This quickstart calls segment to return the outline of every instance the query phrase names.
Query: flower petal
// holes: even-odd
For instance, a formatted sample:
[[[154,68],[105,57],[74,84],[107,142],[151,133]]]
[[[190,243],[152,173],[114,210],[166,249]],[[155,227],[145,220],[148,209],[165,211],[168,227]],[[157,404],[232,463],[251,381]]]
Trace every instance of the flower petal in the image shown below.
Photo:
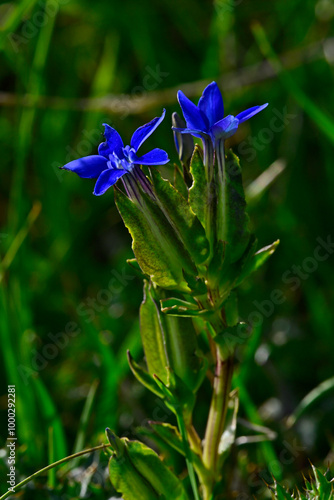
[[[107,157],[114,152],[120,159],[122,156],[122,152],[124,145],[122,140],[120,136],[116,130],[107,124],[102,124],[105,128],[104,134],[106,141],[100,144],[98,148],[98,154]]]
[[[235,133],[237,129],[239,124],[239,120],[235,117],[231,115],[229,115],[224,118],[218,122],[210,129],[211,135],[216,142],[219,139],[226,139],[231,136]]]
[[[207,118],[209,122],[210,127],[214,125],[217,122],[224,118],[224,108],[223,99],[220,91],[216,82],[213,82],[205,88],[201,97],[198,104],[198,107]]]
[[[200,130],[188,128],[182,128],[172,127],[172,129],[174,132],[178,132],[182,134],[189,134],[195,137],[203,139],[210,134],[208,133],[210,132],[204,132]]]
[[[74,172],[82,178],[98,178],[101,173],[108,168],[107,165],[107,159],[101,156],[97,155],[93,155],[84,157],[70,162],[60,168]]]
[[[146,139],[151,135],[164,119],[166,110],[164,108],[161,117],[157,117],[148,123],[138,128],[134,133],[131,140],[131,146],[136,152]]]
[[[194,147],[194,142],[191,134],[181,134],[179,130],[187,127],[183,119],[181,119],[177,112],[173,112],[172,117],[173,133],[175,146],[181,162],[187,163],[190,159],[193,153]]]
[[[209,122],[206,117],[195,104],[186,97],[183,92],[179,90],[178,93],[178,100],[182,110],[185,119],[187,123],[187,127],[190,129],[196,129],[205,132],[209,129]]]
[[[137,157],[135,162],[136,164],[149,165],[163,165],[169,162],[168,154],[163,150],[158,148],[156,148],[151,151],[147,153],[140,157]]]
[[[118,179],[128,172],[126,170],[120,169],[108,169],[101,173],[99,177],[96,182],[93,194],[97,196],[103,195],[113,184],[115,184]]]
[[[248,109],[244,111],[237,115],[236,116],[236,117],[239,121],[241,123],[249,119],[253,116],[258,113],[264,109],[268,106],[268,103],[265,104],[260,106],[255,106]]]

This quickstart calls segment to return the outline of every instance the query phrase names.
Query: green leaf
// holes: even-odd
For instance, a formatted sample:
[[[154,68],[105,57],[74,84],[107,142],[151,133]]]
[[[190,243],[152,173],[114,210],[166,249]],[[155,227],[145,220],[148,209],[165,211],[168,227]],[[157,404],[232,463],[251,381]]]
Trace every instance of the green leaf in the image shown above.
[[[161,211],[153,201],[146,195],[142,192],[141,207],[134,203],[125,195],[120,190],[115,190],[115,202],[122,218],[132,237],[133,242],[132,247],[138,263],[143,273],[151,277],[152,281],[165,288],[178,288],[186,291],[187,287],[182,274],[182,269],[186,269],[188,272],[196,274],[196,269],[189,256]]]
[[[202,295],[207,294],[207,287],[205,283],[204,279],[198,277],[190,274],[183,270],[183,275],[186,282],[188,286],[191,290],[191,294],[194,295]]]
[[[185,457],[186,455],[185,453],[181,435],[176,427],[168,423],[156,422],[149,421],[149,424],[157,435],[168,445],[180,454]],[[200,470],[204,468],[201,462],[201,458],[192,450],[190,450],[191,454],[191,460],[196,470]]]
[[[191,392],[196,392],[202,383],[206,374],[207,364],[206,359],[198,356],[198,345],[196,332],[191,320],[185,318],[168,316],[161,313],[160,320],[165,333],[166,349],[168,354],[169,364],[170,368],[175,374],[185,385]],[[176,386],[179,384],[176,379]]]
[[[157,201],[163,212],[181,241],[189,253],[196,264],[201,264],[206,261],[210,254],[209,243],[205,234],[204,228],[195,214],[191,209],[186,198],[183,197],[172,185],[169,181],[162,178],[159,171],[154,168],[150,169],[153,184],[157,197]]]
[[[209,318],[213,313],[212,311],[203,309],[189,309],[184,305],[188,302],[183,301],[179,301],[181,304],[175,304],[170,307],[165,307],[165,305],[162,301],[161,306],[162,312],[169,316],[182,317],[186,318],[197,317],[199,316],[205,318]]]
[[[206,182],[205,171],[203,163],[203,153],[201,149],[197,144],[195,147],[190,166],[190,172],[192,176],[193,182],[191,187],[189,190],[189,202],[192,209],[204,227],[205,225],[205,198],[204,194],[206,191]]]
[[[242,267],[242,271],[236,283],[238,285],[246,278],[251,274],[261,267],[266,261],[275,251],[281,240],[276,240],[275,242],[259,250],[252,256],[249,254]]]
[[[182,455],[185,456],[185,452],[183,446],[181,435],[176,427],[168,423],[154,422],[150,420],[149,424],[157,435],[165,441],[169,445],[175,450]]]
[[[149,375],[156,375],[168,388],[174,380],[176,392],[185,392],[183,385],[191,392],[197,390],[203,379],[204,361],[197,356],[198,346],[196,333],[192,321],[182,318],[167,316],[160,311],[158,300],[165,292],[161,290],[154,289],[145,281],[144,290],[144,300],[140,309],[140,329]],[[185,303],[177,299],[165,299],[171,303],[175,301]],[[190,303],[191,308],[197,306]],[[185,393],[185,403],[187,398]]]
[[[114,450],[114,453],[109,462],[109,469],[110,479],[117,492],[121,493],[124,500],[168,500],[172,498],[176,500],[188,500],[187,496],[182,483],[163,463],[154,451],[138,441],[130,441],[125,438],[120,439],[108,430],[107,432],[109,440]]]
[[[312,465],[313,473],[314,473],[316,486],[319,496],[319,500],[328,500],[333,497],[333,483],[327,480],[327,478],[318,470]]]
[[[217,240],[226,241],[231,263],[236,262],[242,256],[246,249],[250,238],[249,225],[249,218],[246,212],[246,204],[242,180],[241,170],[239,160],[230,149],[224,158],[224,149],[221,145],[222,149],[217,153],[218,159],[218,167],[215,171],[216,190],[217,202],[216,224],[217,230]]]
[[[199,309],[198,305],[195,303],[189,302],[178,298],[172,297],[164,299],[160,300],[163,313],[167,309],[180,309],[198,311]]]
[[[291,494],[284,490],[282,486],[275,482],[274,489],[273,499],[286,500],[298,499],[299,500],[334,500],[334,486],[332,481],[328,480],[324,474],[318,470],[312,465],[314,480],[312,477],[309,482],[308,480],[304,478],[305,484],[306,496],[301,494],[298,489],[295,493]]]
[[[152,375],[151,375],[139,365],[135,362],[131,355],[129,351],[127,353],[128,357],[128,361],[130,368],[132,372],[139,382],[159,397],[163,398],[164,396],[163,392],[159,389]]]
[[[174,168],[174,180],[173,184],[176,190],[186,199],[188,198],[188,189],[182,173],[179,167],[175,163]]]
[[[293,498],[283,487],[278,484],[277,483],[275,492],[276,494],[276,498],[279,500],[293,500]]]
[[[144,299],[140,308],[140,331],[145,355],[148,371],[152,376],[155,374],[165,383],[167,383],[167,368],[169,365],[169,361],[166,346],[165,332],[160,320],[160,312],[158,307],[152,296],[150,284],[146,280],[144,283]]]
[[[132,259],[127,259],[127,264],[135,271],[136,275],[142,278],[144,277],[148,277],[144,274],[143,274],[142,270],[139,265],[136,259],[134,258]]]

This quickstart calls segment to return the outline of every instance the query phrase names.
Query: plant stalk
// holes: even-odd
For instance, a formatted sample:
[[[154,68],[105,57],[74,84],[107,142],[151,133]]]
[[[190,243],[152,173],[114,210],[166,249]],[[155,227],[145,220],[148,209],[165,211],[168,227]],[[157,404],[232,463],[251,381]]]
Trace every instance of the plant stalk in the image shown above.
[[[66,457],[43,468],[33,474],[14,486],[13,489],[16,491],[9,490],[3,495],[0,498],[0,500],[4,500],[18,491],[21,487],[25,485],[38,476],[44,473],[49,471],[54,468],[73,459],[92,452],[105,449],[111,446],[110,444],[104,444],[88,449],[82,451]]]
[[[222,435],[224,431],[226,415],[227,411],[233,371],[233,356],[229,356],[227,359],[223,359],[217,347],[217,359],[215,375],[213,386],[213,392],[209,414],[205,435],[203,455],[203,462],[207,470],[211,471],[211,485],[206,485],[207,495],[212,493],[212,489],[216,480],[219,475],[218,469],[217,471],[219,447]]]

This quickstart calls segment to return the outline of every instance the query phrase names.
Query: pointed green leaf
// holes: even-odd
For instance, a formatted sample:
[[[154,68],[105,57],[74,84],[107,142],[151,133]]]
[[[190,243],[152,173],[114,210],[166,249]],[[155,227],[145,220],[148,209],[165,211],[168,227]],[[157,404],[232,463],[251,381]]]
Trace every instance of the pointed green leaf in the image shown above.
[[[176,190],[186,199],[188,198],[188,189],[186,183],[184,179],[184,176],[179,167],[175,164],[174,167],[174,180],[173,184]]]
[[[163,439],[167,443],[175,450],[182,455],[185,456],[185,452],[183,446],[181,435],[176,427],[168,423],[154,422],[150,420],[149,424],[157,435]]]
[[[203,381],[206,371],[206,359],[198,357],[198,345],[196,332],[191,320],[185,318],[169,316],[161,314],[161,323],[165,332],[166,347],[169,361],[170,368],[175,374],[190,391],[196,392]]]
[[[145,445],[137,441],[130,441],[123,438],[118,440],[117,445],[118,449],[122,442],[123,448],[121,456],[116,450],[109,462],[109,469],[110,479],[117,492],[121,493],[124,500],[168,500],[172,498],[176,500],[188,500],[182,482],[165,466],[156,453]],[[112,444],[116,441],[112,438]]]
[[[333,497],[333,483],[332,483],[318,470],[312,465],[313,473],[314,473],[317,491],[319,495],[319,500],[328,500]]]
[[[196,276],[190,274],[183,270],[183,275],[186,282],[191,291],[192,295],[197,295],[195,296],[207,294],[207,287],[204,280]]]
[[[133,242],[132,247],[137,261],[144,274],[150,276],[152,281],[165,288],[176,288],[184,291],[188,290],[182,274],[183,269],[190,273],[197,273],[196,268],[190,257],[169,223],[159,208],[147,194],[143,193],[139,204],[136,204],[120,191],[115,189],[115,202],[122,218],[132,237]]]
[[[283,487],[278,484],[276,486],[276,498],[279,500],[293,500],[293,498]]]
[[[164,299],[160,300],[162,311],[173,308],[180,309],[197,311],[200,309],[199,308],[198,304],[186,301],[178,298],[172,297]]]
[[[302,400],[294,411],[292,415],[290,415],[287,421],[287,425],[290,427],[294,425],[299,418],[308,410],[316,404],[323,398],[334,392],[334,377],[332,377],[322,382],[316,387],[309,392]]]
[[[182,438],[177,428],[169,423],[155,422],[148,422],[152,428],[157,435],[167,444],[183,456],[186,456],[183,445]],[[190,450],[192,461],[196,470],[200,470],[204,468],[201,462],[201,458],[192,450]]]
[[[144,275],[141,268],[140,267],[136,259],[134,258],[132,259],[127,259],[127,264],[135,271],[136,275],[142,278],[147,276]]]
[[[203,380],[203,360],[197,356],[198,347],[196,331],[191,321],[181,318],[167,316],[159,310],[157,293],[164,294],[165,292],[161,290],[155,290],[145,281],[144,292],[144,300],[140,309],[140,329],[148,370],[150,375],[155,375],[166,385],[170,387],[172,375],[175,383],[176,391],[187,392],[183,390],[183,385],[191,391],[197,389]],[[168,299],[171,301],[179,301],[179,299]],[[195,304],[189,304],[193,307],[197,307]]]
[[[275,251],[281,240],[276,240],[275,242],[259,250],[254,254],[252,258],[247,261],[244,266],[241,274],[238,280],[237,284],[241,283],[244,279],[261,267],[266,261]]]
[[[204,194],[206,191],[206,182],[205,171],[203,163],[203,153],[201,149],[198,145],[195,145],[194,153],[191,160],[190,171],[193,181],[192,185],[189,191],[189,202],[192,209],[204,227],[205,225],[205,198]]]
[[[182,305],[174,305],[170,307],[165,307],[165,304],[161,304],[162,309],[161,309],[163,313],[169,316],[178,317],[188,318],[197,317],[202,317],[206,319],[212,316],[213,312],[209,310],[203,309],[189,309]]]
[[[135,362],[131,355],[129,351],[127,353],[128,357],[128,361],[130,368],[132,372],[139,382],[147,388],[152,392],[161,398],[165,397],[162,391],[160,391],[152,375],[151,375],[139,365]]]
[[[144,283],[144,299],[140,308],[140,331],[145,355],[148,371],[152,376],[155,374],[165,383],[167,382],[167,368],[169,364],[168,356],[166,346],[165,332],[160,320],[160,312],[158,307],[152,296],[150,284],[146,280]]]
[[[231,263],[236,262],[243,254],[248,244],[250,236],[249,227],[249,218],[246,212],[246,204],[242,181],[241,170],[239,160],[230,149],[224,158],[224,150],[222,146],[222,150],[217,152],[218,160],[218,167],[215,171],[216,190],[217,202],[216,224],[217,230],[217,241],[221,240],[227,242]]]
[[[206,261],[209,256],[209,243],[206,237],[204,229],[199,220],[190,207],[187,200],[175,189],[169,181],[162,178],[159,171],[155,169],[151,169],[151,175],[153,184],[157,197],[157,201],[166,217],[196,264],[201,264]]]

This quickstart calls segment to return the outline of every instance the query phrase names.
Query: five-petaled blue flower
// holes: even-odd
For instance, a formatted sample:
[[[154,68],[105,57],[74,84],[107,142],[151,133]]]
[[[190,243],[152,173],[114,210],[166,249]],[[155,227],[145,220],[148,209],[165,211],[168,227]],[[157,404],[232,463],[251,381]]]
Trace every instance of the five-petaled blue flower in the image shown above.
[[[235,116],[229,115],[224,118],[224,109],[223,98],[216,82],[212,82],[205,88],[197,106],[185,96],[182,91],[178,91],[178,100],[183,112],[187,127],[183,129],[175,129],[182,133],[189,133],[196,137],[206,139],[209,135],[215,147],[220,139],[224,140],[233,135],[238,128],[239,124],[247,120],[262,110],[267,107],[268,103],[261,106],[255,106],[246,110]]]
[[[125,174],[130,173],[138,165],[165,165],[169,160],[167,153],[160,149],[156,148],[147,153],[142,156],[137,155],[138,150],[145,140],[150,136],[163,120],[165,115],[165,110],[163,110],[162,116],[154,119],[147,124],[142,126],[135,131],[131,139],[131,145],[125,147],[121,138],[117,131],[108,125],[104,123],[106,141],[100,144],[98,150],[98,155],[93,155],[72,161],[61,168],[74,172],[83,178],[93,178],[97,179],[93,194],[99,196],[103,194],[120,178]]]

